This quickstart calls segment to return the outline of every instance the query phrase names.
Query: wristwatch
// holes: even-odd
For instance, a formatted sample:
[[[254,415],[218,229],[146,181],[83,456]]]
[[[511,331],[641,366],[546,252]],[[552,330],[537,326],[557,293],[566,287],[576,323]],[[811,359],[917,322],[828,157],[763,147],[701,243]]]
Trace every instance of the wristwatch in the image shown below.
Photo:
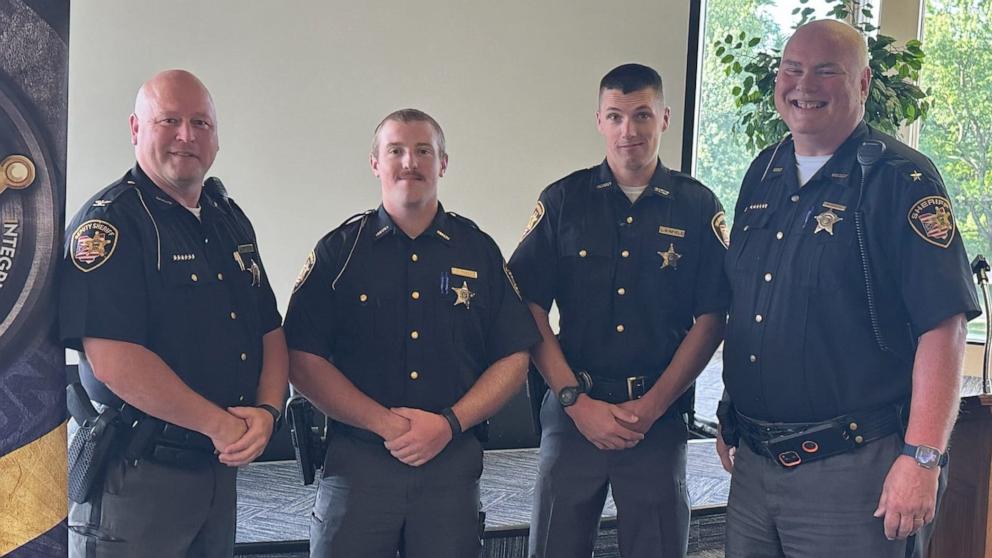
[[[281,427],[282,412],[274,406],[267,404],[262,404],[255,406],[258,408],[266,411],[273,416],[273,432],[277,431]]]
[[[906,455],[912,457],[920,467],[927,469],[933,469],[946,466],[948,459],[947,453],[942,453],[937,449],[929,446],[921,445],[918,446],[905,443],[902,450],[902,455]]]
[[[581,392],[583,393],[578,386],[567,386],[558,391],[558,400],[561,405],[566,408],[575,404]]]

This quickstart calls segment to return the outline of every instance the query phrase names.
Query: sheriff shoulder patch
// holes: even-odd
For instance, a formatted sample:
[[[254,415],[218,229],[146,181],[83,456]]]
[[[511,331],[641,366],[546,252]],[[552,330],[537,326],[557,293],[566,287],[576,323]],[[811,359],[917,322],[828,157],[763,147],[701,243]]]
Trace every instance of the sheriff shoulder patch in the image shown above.
[[[533,229],[538,225],[545,215],[545,208],[542,202],[538,201],[528,222],[523,234],[522,238],[526,238]]]
[[[725,216],[725,212],[720,211],[711,219],[711,226],[714,233],[718,239],[726,249],[729,245],[729,233],[726,222]]]
[[[315,252],[312,250],[309,254],[302,268],[299,273],[293,288],[294,293],[305,283],[315,264],[316,260]]]
[[[941,196],[928,196],[921,199],[912,206],[908,215],[909,224],[917,234],[926,241],[942,248],[947,248],[953,240],[956,229],[950,201]]]
[[[109,260],[115,251],[118,239],[118,230],[110,223],[100,220],[88,220],[77,227],[72,235],[70,253],[74,265],[83,272],[93,271]]]

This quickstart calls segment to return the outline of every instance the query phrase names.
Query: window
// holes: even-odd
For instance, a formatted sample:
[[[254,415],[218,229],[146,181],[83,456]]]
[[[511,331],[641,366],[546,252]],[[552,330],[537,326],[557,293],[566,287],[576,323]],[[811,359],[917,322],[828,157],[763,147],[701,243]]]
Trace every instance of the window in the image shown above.
[[[921,124],[919,148],[932,159],[942,174],[958,221],[958,228],[970,259],[980,253],[992,259],[992,48],[992,0],[926,0],[923,39],[926,60],[921,73],[921,86],[936,91],[928,118]],[[982,318],[969,323],[969,340],[985,341],[985,322]]]

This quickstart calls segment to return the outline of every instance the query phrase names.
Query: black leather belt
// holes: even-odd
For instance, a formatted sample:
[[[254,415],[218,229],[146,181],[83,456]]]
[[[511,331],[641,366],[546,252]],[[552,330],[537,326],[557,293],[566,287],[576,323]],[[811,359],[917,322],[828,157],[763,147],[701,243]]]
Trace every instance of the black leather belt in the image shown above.
[[[210,438],[203,434],[150,416],[126,403],[121,409],[121,416],[126,426],[130,428],[127,438],[126,457],[130,460],[147,459],[162,464],[184,468],[201,468],[216,460],[214,444]]]
[[[755,453],[766,456],[787,469],[801,464],[848,452],[902,430],[901,406],[888,405],[872,411],[842,415],[826,421],[810,423],[779,423],[756,420],[737,412],[737,425],[741,437]]]
[[[591,398],[614,404],[638,399],[647,393],[656,382],[659,377],[639,376],[632,376],[624,378],[614,378],[591,375],[592,384],[586,392]]]

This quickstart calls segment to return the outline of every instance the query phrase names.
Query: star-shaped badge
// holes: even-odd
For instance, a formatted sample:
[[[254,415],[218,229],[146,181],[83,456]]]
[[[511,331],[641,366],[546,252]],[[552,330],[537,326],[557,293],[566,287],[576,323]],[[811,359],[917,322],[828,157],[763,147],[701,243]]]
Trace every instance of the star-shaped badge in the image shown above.
[[[477,294],[470,291],[467,282],[463,281],[463,285],[460,287],[454,287],[450,289],[456,293],[457,297],[454,303],[454,307],[460,304],[465,304],[467,310],[470,306],[470,300]]]
[[[678,261],[682,256],[675,251],[674,244],[671,244],[668,250],[664,252],[656,252],[662,257],[663,261],[661,268],[662,269],[669,267],[673,269],[677,269]]]
[[[914,182],[921,180],[922,174],[917,170],[912,173],[910,173],[910,177],[912,178]]]
[[[832,236],[834,234],[833,230],[833,226],[837,223],[844,220],[844,219],[835,214],[832,209],[828,209],[815,217],[817,225],[814,231],[814,235],[821,231],[825,231]]]

